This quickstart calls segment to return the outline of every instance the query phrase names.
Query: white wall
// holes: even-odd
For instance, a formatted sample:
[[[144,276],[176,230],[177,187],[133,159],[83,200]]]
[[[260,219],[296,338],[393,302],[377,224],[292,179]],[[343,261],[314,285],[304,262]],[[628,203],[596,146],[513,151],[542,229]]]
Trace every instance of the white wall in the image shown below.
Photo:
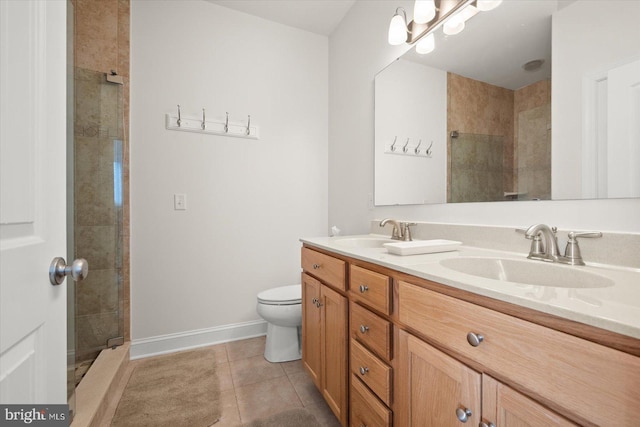
[[[201,1],[131,1],[131,301],[132,341],[260,320],[255,311],[256,294],[265,288],[300,283],[300,237],[325,234],[327,219],[328,39]],[[164,113],[175,113],[177,103],[182,106],[182,114],[199,116],[205,107],[208,119],[223,118],[228,111],[232,120],[246,120],[247,114],[260,129],[260,141],[165,130]],[[173,210],[173,193],[187,194],[187,211]]]
[[[553,181],[553,194],[562,197],[582,193],[581,178],[595,173],[595,167],[590,171],[583,171],[582,166],[595,164],[591,152],[583,150],[591,144],[596,145],[594,134],[596,130],[595,109],[592,117],[589,108],[597,105],[598,101],[595,96],[591,98],[587,78],[606,78],[607,72],[640,57],[640,27],[637,22],[640,12],[640,1],[586,1],[582,0],[574,3],[556,13],[553,18],[553,95],[552,104],[553,176],[559,178]],[[615,150],[615,144],[628,144],[628,138],[609,137],[605,145],[609,146],[609,173],[611,177],[617,176],[616,170],[626,179],[631,176],[629,164],[638,169],[638,162],[630,159],[628,146]],[[630,186],[613,184],[607,194],[632,194]],[[608,129],[609,135],[624,134],[627,129]],[[607,173],[605,165],[605,182]],[[636,139],[636,146],[640,144]]]
[[[410,61],[398,60],[375,76],[375,181],[382,184],[375,187],[374,202],[379,205],[430,203],[446,203],[446,185],[447,145],[446,137],[447,121],[447,72]],[[431,145],[432,155],[426,157],[426,151]],[[417,147],[421,150],[419,156],[414,152]],[[395,143],[395,152],[389,149]],[[409,153],[402,152],[405,145]]]
[[[410,1],[358,1],[353,7],[329,41],[329,225],[337,225],[345,234],[366,233],[370,230],[368,220],[389,217],[412,220],[450,223],[522,226],[543,222],[563,228],[640,232],[640,199],[615,200],[501,202],[462,204],[441,204],[418,206],[379,207],[370,209],[368,201],[373,191],[373,143],[374,139],[373,80],[375,75],[406,49],[402,46],[389,46],[386,39],[388,24],[397,6],[404,6],[407,11],[412,10]]]

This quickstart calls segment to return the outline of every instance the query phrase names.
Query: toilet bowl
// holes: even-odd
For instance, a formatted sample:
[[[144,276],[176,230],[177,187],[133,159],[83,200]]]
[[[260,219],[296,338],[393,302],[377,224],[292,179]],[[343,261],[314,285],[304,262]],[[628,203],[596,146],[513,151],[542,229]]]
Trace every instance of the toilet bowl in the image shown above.
[[[260,292],[257,297],[257,313],[268,322],[267,333],[264,355],[265,359],[271,362],[283,362],[301,359],[301,331],[302,319],[301,296],[301,284],[274,288]]]

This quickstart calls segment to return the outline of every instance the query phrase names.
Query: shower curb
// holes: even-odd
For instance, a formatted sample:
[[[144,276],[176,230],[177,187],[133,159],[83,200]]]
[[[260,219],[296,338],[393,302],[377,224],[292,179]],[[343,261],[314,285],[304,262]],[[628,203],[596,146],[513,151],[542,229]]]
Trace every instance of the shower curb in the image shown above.
[[[116,387],[125,371],[129,361],[130,341],[116,348],[103,350],[98,356],[76,389],[76,413],[70,427],[91,427],[100,425],[102,418]]]

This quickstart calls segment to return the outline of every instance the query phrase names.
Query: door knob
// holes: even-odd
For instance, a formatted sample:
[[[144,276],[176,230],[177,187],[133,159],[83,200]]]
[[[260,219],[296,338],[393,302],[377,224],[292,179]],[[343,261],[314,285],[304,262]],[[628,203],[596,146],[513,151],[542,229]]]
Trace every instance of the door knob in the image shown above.
[[[84,258],[79,258],[73,261],[71,265],[67,265],[63,257],[55,257],[52,261],[49,272],[50,283],[55,286],[60,284],[64,281],[65,277],[70,275],[75,281],[80,281],[87,277],[88,273],[88,263]]]

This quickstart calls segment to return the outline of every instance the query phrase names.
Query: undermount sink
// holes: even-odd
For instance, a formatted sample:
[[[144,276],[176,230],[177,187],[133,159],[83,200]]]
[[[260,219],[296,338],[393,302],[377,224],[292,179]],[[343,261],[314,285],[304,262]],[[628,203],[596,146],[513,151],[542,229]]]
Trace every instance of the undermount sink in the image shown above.
[[[335,241],[335,244],[341,246],[349,248],[382,248],[385,243],[395,242],[397,241],[389,238],[379,237],[370,237],[367,236],[363,237],[355,237],[339,239]]]
[[[535,261],[494,258],[483,258],[459,257],[439,261],[441,266],[462,273],[490,279],[529,285],[566,288],[597,288],[613,286],[614,282],[609,278],[579,269],[581,268]]]

